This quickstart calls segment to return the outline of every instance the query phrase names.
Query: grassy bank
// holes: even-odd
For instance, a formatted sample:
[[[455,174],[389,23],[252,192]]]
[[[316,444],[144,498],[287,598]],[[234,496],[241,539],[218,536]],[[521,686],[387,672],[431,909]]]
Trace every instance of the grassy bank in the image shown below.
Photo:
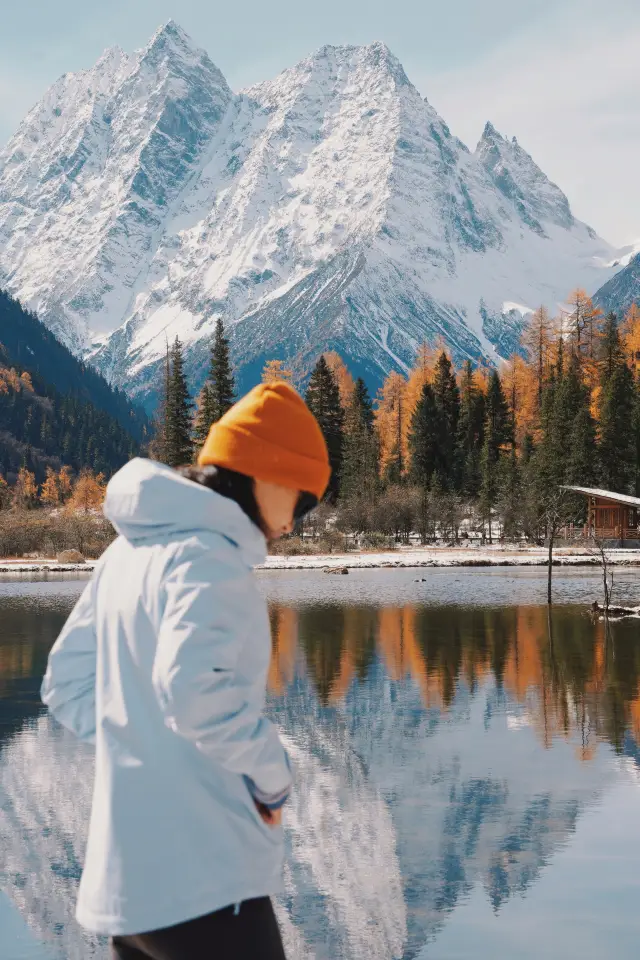
[[[29,511],[11,511],[0,511],[0,558],[15,558],[34,557],[54,559],[64,550],[77,550],[85,557],[92,559],[98,558],[115,537],[112,525],[99,514],[75,512],[35,510]]]

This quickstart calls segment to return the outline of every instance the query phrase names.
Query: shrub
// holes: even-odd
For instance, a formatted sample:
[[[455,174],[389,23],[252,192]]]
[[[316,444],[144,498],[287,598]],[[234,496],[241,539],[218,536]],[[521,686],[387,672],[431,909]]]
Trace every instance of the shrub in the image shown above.
[[[2,511],[0,515],[0,557],[22,557],[28,554],[36,554],[40,556],[55,557],[64,550],[75,549],[88,558],[98,558],[117,535],[109,522],[101,516],[61,513],[57,514],[44,511]]]

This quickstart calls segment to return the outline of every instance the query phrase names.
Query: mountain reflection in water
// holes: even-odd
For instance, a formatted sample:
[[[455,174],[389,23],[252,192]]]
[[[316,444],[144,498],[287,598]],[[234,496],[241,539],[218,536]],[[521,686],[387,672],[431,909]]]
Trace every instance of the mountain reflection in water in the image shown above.
[[[458,906],[480,888],[497,916],[515,894],[527,895],[581,820],[615,782],[633,777],[640,764],[640,646],[635,623],[613,624],[609,635],[575,606],[556,607],[550,622],[542,607],[469,607],[327,603],[270,604],[274,653],[269,676],[269,710],[283,732],[295,763],[297,788],[287,814],[287,892],[278,907],[290,958],[359,960],[439,956],[437,939]],[[55,943],[66,960],[106,957],[104,942],[82,933],[73,919],[75,889],[80,872],[92,784],[92,753],[40,712],[36,692],[48,650],[72,601],[70,597],[27,602],[0,598],[0,883],[41,937]]]

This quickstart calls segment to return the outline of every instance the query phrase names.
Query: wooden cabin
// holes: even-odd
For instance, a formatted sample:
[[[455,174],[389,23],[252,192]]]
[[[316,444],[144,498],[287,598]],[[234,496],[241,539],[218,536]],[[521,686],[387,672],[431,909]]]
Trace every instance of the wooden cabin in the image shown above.
[[[584,537],[594,537],[598,539],[616,541],[622,544],[626,543],[640,545],[640,498],[599,489],[567,486],[563,489],[583,495],[588,499],[587,523],[583,532]]]

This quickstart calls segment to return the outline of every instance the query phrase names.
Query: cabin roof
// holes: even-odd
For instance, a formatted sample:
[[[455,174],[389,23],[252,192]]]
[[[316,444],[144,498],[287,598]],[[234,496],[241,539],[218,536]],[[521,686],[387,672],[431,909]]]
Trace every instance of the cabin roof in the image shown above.
[[[594,497],[629,506],[640,508],[640,498],[601,489],[564,485],[562,489],[588,496]]]

